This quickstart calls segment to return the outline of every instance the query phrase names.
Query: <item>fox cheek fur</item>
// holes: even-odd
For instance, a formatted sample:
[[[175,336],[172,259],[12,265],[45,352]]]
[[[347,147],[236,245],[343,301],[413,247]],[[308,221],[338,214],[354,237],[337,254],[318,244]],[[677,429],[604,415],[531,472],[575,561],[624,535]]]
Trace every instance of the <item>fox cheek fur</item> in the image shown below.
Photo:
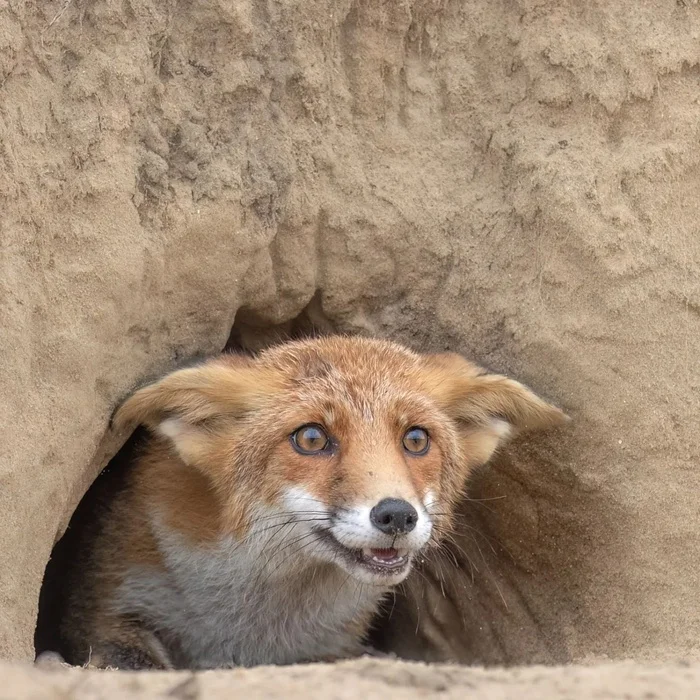
[[[67,639],[82,638],[108,658],[110,649],[136,648],[130,658],[158,657],[158,664],[194,668],[303,661],[357,654],[382,596],[409,574],[415,556],[451,526],[452,513],[473,467],[486,463],[501,443],[516,431],[549,427],[566,421],[564,414],[512,379],[486,373],[456,354],[420,355],[387,341],[331,337],[279,345],[252,359],[228,355],[171,374],[133,394],[114,415],[116,429],[143,424],[154,435],[134,465],[127,489],[112,503],[90,557],[91,568],[76,596],[102,602],[92,606],[76,602],[66,628]]]

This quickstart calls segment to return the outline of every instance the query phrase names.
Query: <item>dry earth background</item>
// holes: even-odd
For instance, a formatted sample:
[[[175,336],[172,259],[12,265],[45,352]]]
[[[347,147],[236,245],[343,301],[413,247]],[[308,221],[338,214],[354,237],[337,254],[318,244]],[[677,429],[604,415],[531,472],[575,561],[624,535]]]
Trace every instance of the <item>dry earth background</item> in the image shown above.
[[[383,641],[408,657],[476,663],[559,663],[606,658],[698,658],[700,562],[698,501],[700,301],[700,9],[697,0],[571,2],[510,0],[0,0],[0,324],[3,355],[0,371],[0,657],[30,660],[40,584],[51,549],[88,485],[125,438],[107,433],[110,410],[136,383],[197,354],[221,351],[229,337],[250,348],[302,325],[392,337],[420,349],[456,349],[493,369],[510,372],[565,408],[575,420],[569,430],[516,443],[474,482],[472,495],[496,501],[465,502],[460,573],[450,573],[444,589],[429,571],[399,601]],[[335,673],[344,687],[368,673],[361,663],[333,669],[276,670],[269,683],[284,683],[307,673],[319,692]],[[6,668],[28,690],[68,681]],[[444,678],[477,678],[477,671],[447,669]],[[254,670],[237,676],[244,683],[263,682]],[[438,670],[415,666],[415,677],[432,678]],[[531,677],[515,670],[503,683]]]

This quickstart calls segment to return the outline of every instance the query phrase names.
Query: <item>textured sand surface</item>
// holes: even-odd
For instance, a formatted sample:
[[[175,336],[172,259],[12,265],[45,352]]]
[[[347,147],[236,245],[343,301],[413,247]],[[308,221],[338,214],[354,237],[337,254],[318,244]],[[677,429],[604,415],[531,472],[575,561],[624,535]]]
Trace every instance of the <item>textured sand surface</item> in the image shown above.
[[[597,657],[650,659],[697,658],[700,635],[699,408],[700,400],[700,5],[693,0],[648,2],[368,0],[8,1],[0,2],[0,461],[0,658],[30,659],[40,583],[51,549],[84,491],[124,438],[106,432],[110,410],[136,383],[194,355],[222,350],[236,319],[236,337],[248,347],[288,331],[294,318],[325,328],[388,336],[422,349],[455,349],[495,370],[510,372],[565,408],[575,420],[567,431],[514,444],[473,485],[460,536],[451,559],[419,576],[397,600],[383,643],[408,657],[481,663],[562,663]]]
[[[85,672],[77,669],[66,672],[37,671],[20,666],[0,667],[4,682],[0,688],[0,700],[49,700],[69,697],[73,700],[97,700],[103,698],[174,698],[178,700],[243,697],[252,699],[279,698],[294,700],[349,700],[357,698],[368,700],[409,700],[432,697],[448,700],[529,700],[585,698],[595,700],[685,700],[696,697],[700,681],[700,665],[643,665],[628,663],[607,664],[595,667],[526,667],[508,671],[503,670],[370,661],[357,661],[331,666],[262,667],[257,669],[193,674],[173,673]]]

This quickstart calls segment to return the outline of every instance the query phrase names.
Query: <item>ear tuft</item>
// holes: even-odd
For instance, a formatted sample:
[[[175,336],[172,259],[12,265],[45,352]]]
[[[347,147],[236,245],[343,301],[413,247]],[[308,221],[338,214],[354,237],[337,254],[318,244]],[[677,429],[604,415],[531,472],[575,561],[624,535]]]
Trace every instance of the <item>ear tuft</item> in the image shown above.
[[[176,441],[183,433],[185,427],[181,419],[175,418],[170,418],[161,422],[156,429],[158,433],[174,441]]]
[[[509,438],[513,433],[513,429],[511,425],[506,421],[501,419],[496,418],[491,421],[490,424],[491,431],[496,435],[499,440],[505,440]]]
[[[207,457],[210,446],[209,434],[198,426],[191,425],[179,418],[168,418],[157,425],[154,431],[168,439],[184,463],[194,465],[207,461]]]
[[[184,463],[205,468],[211,460],[211,451],[216,444],[212,431],[212,422],[219,419],[235,421],[248,413],[268,404],[271,396],[280,389],[282,380],[279,375],[256,366],[254,360],[239,356],[223,356],[198,365],[173,372],[159,381],[139,389],[122,404],[114,414],[113,425],[117,431],[141,424],[168,440]]]

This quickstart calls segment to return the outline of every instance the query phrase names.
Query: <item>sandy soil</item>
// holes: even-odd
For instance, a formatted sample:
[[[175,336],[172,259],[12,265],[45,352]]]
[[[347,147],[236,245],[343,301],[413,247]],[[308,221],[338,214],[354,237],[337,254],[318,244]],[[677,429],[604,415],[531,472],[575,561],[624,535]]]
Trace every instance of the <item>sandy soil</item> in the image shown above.
[[[418,698],[435,697],[444,700],[510,700],[517,697],[522,700],[589,698],[593,700],[685,700],[696,696],[700,681],[700,666],[685,664],[668,665],[621,663],[592,667],[553,667],[531,666],[509,671],[444,665],[431,666],[398,662],[356,661],[334,665],[305,666],[199,673],[148,673],[64,671],[60,672],[36,671],[18,666],[0,667],[4,681],[0,691],[0,700],[60,699],[70,696],[71,700],[95,700],[103,698],[174,698],[178,700],[216,699],[243,696],[253,699],[282,698],[293,700],[351,700],[357,698],[369,700],[414,700]]]
[[[510,372],[567,409],[575,421],[566,432],[515,444],[474,482],[454,559],[416,579],[398,599],[382,643],[411,658],[479,663],[561,663],[602,657],[656,660],[699,656],[700,621],[699,471],[700,227],[700,7],[696,1],[588,3],[559,1],[321,0],[275,3],[242,0],[42,2],[0,1],[0,311],[3,354],[0,379],[0,657],[30,659],[39,590],[48,556],[84,491],[121,442],[105,430],[112,407],[135,383],[194,355],[222,350],[236,318],[235,336],[250,346],[286,332],[294,318],[328,328],[388,336],[422,349],[451,348],[497,370]]]

